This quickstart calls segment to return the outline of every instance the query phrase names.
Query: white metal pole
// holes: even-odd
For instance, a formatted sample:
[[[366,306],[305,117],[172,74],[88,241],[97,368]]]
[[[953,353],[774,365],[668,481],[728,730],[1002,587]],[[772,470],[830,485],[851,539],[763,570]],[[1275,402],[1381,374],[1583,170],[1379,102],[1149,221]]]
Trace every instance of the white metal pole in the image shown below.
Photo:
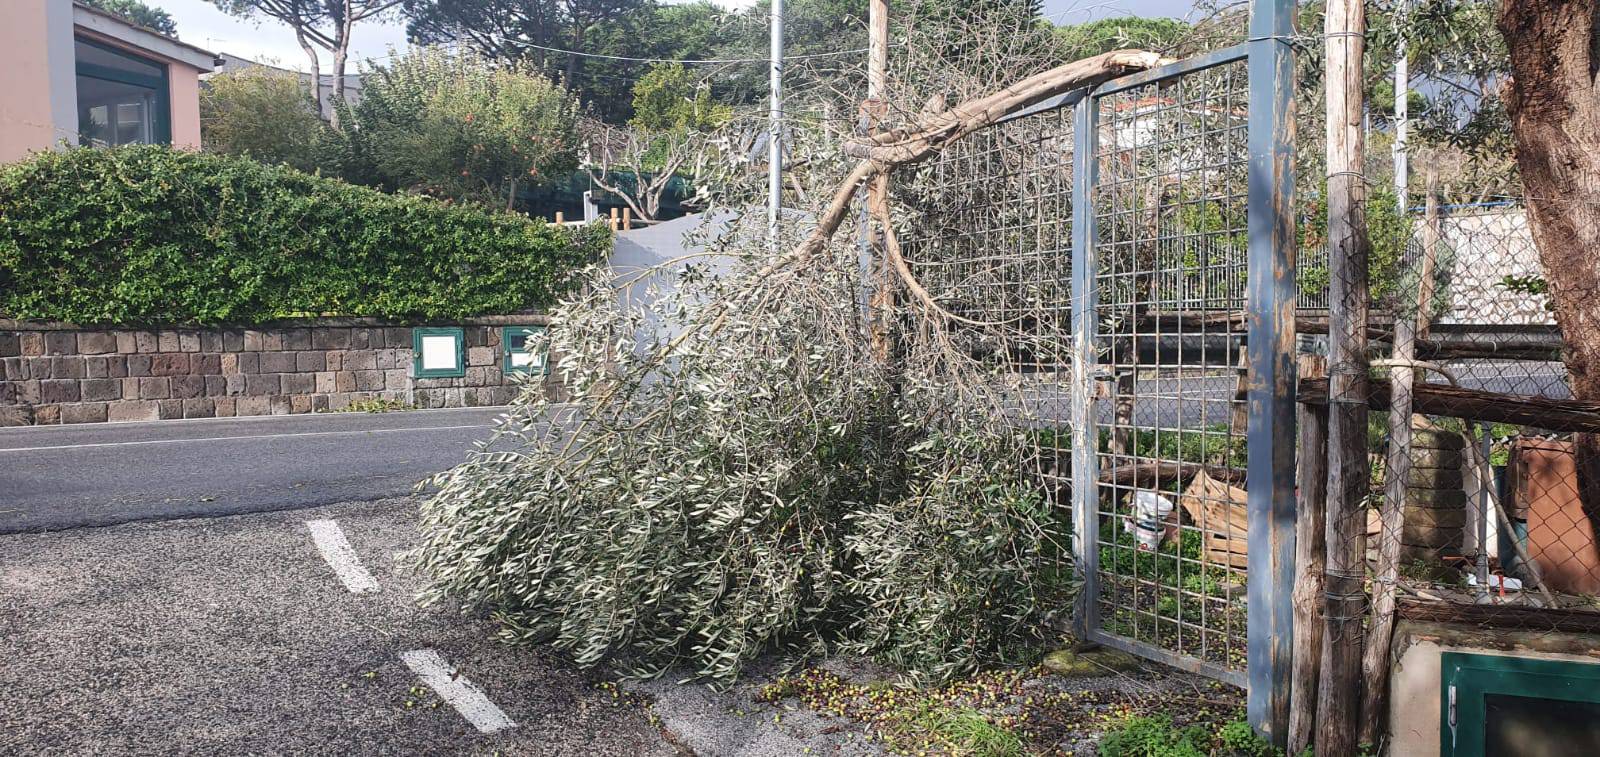
[[[781,134],[782,112],[783,16],[783,0],[771,0],[770,37],[770,58],[769,155],[768,208],[769,244],[776,250],[778,242],[778,230],[782,185],[782,153]]]
[[[1394,180],[1398,210],[1403,217],[1409,206],[1408,199],[1409,167],[1407,142],[1409,129],[1408,112],[1409,73],[1408,68],[1407,45],[1403,35],[1396,42],[1395,77],[1395,103],[1394,107],[1395,129],[1395,138],[1392,149]],[[1405,23],[1410,3],[1404,3],[1400,8],[1401,17],[1400,22]]]

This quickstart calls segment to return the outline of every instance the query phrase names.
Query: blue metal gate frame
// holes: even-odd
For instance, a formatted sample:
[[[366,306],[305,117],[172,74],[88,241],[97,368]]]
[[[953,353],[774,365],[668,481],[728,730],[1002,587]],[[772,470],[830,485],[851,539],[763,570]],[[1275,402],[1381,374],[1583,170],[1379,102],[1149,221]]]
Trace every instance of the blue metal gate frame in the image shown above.
[[[1296,272],[1293,202],[1293,3],[1283,0],[1255,0],[1251,6],[1250,38],[1241,44],[1105,83],[1088,93],[1077,93],[1031,110],[1075,106],[1072,272],[1074,378],[1071,399],[1075,556],[1084,584],[1075,620],[1079,636],[1242,686],[1248,690],[1248,719],[1262,733],[1280,744],[1287,735],[1293,632],[1291,597],[1294,579],[1295,366],[1293,361]],[[1106,95],[1175,79],[1211,68],[1246,61],[1249,80],[1248,146],[1247,391],[1248,418],[1246,487],[1248,494],[1247,667],[1241,671],[1102,630],[1098,606],[1098,461],[1094,387],[1097,380],[1096,307],[1097,236],[1093,194],[1097,187],[1099,100]]]

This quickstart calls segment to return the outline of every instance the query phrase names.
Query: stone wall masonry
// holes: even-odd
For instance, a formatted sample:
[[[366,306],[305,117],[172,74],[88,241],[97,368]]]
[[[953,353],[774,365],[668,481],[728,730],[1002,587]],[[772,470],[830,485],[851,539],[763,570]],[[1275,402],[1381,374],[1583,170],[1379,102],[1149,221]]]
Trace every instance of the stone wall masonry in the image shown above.
[[[457,378],[415,378],[412,327],[367,319],[314,319],[258,328],[178,329],[93,329],[64,324],[0,321],[0,426],[131,421],[340,411],[360,402],[382,399],[423,408],[494,406],[512,401],[525,377],[503,371],[502,326],[544,325],[544,316],[503,316],[439,325],[462,328],[464,376]],[[544,391],[554,394],[560,390],[547,378]]]

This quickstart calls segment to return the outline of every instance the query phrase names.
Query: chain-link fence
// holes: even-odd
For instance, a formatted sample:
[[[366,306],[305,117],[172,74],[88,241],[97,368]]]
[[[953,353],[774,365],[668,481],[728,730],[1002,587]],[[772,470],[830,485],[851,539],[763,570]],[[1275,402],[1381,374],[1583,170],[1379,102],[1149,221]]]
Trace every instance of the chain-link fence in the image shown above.
[[[1487,206],[1433,207],[1413,214],[1412,233],[1398,258],[1372,255],[1367,268],[1371,301],[1368,322],[1371,369],[1367,390],[1369,479],[1365,555],[1375,592],[1394,586],[1398,616],[1527,627],[1560,627],[1572,622],[1572,612],[1600,611],[1600,545],[1596,539],[1595,516],[1581,498],[1573,436],[1593,422],[1589,406],[1574,403],[1562,359],[1564,335],[1551,313],[1544,270],[1520,202],[1497,202]]]

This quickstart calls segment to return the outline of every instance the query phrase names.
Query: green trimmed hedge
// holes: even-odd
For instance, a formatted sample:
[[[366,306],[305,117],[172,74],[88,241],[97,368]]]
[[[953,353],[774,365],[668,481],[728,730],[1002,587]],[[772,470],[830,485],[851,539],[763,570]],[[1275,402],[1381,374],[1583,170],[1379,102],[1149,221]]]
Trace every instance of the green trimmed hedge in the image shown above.
[[[289,317],[320,315],[371,316],[401,319],[446,319],[517,312],[550,305],[568,283],[573,269],[602,258],[612,244],[609,231],[599,224],[574,229],[414,196],[393,195],[243,158],[140,146],[46,153],[0,168],[0,317],[67,321],[84,324],[249,324]]]

